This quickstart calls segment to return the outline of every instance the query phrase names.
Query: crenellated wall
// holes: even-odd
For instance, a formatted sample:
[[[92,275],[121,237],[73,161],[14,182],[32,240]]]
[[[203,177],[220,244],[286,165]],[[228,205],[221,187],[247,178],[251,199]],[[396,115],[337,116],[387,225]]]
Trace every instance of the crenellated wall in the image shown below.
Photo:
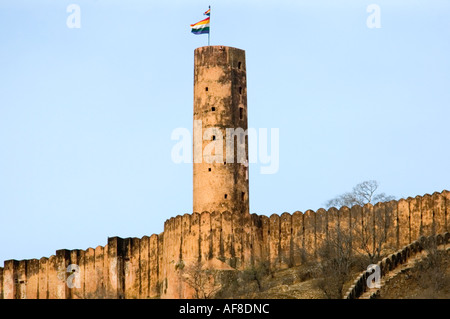
[[[387,253],[397,250],[422,236],[450,232],[450,191],[372,205],[325,209],[269,216],[226,212],[207,212],[188,214],[171,218],[164,223],[164,233],[140,238],[109,237],[106,245],[84,250],[58,250],[55,255],[46,258],[17,261],[8,259],[0,270],[0,298],[11,299],[21,299],[134,298],[190,298],[194,292],[181,278],[180,265],[186,266],[201,261],[207,267],[218,269],[244,269],[265,261],[273,270],[301,265],[304,256],[317,256],[317,249],[326,241],[341,237],[348,238],[355,249],[373,250],[379,242],[383,242],[382,250]],[[66,284],[71,275],[79,275],[79,288],[71,288]],[[68,265],[76,265],[75,274],[67,271]]]
[[[53,255],[48,258],[44,257],[39,260],[35,259],[18,261],[14,260],[5,261],[4,268],[0,268],[0,297],[7,299],[71,299],[94,298],[152,298],[159,297],[158,281],[159,283],[158,234],[141,238],[123,238],[116,237],[108,238],[108,244],[103,247],[91,248],[84,250],[59,250]],[[73,283],[71,276],[79,277],[79,282],[70,288],[67,282]],[[69,265],[76,265],[70,269],[68,269]]]

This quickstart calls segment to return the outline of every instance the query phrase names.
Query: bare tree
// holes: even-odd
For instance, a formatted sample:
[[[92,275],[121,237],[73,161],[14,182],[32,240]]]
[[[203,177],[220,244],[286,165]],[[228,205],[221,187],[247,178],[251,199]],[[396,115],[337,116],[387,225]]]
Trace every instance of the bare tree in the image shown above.
[[[378,182],[374,180],[369,180],[358,184],[354,187],[351,192],[347,192],[327,201],[324,205],[328,208],[333,206],[339,208],[339,207],[346,206],[350,208],[355,205],[363,206],[368,203],[374,205],[379,202],[384,202],[389,201],[395,199],[395,197],[381,193],[376,194],[377,190],[379,186]]]
[[[351,237],[347,234],[338,230],[338,232],[335,236],[331,236],[318,248],[318,256],[320,259],[318,273],[320,278],[317,282],[317,287],[323,291],[328,298],[333,299],[338,299],[343,297],[343,288],[345,283],[349,280],[352,268],[356,261],[355,257],[352,253],[352,248]]]
[[[355,240],[361,245],[353,246],[354,252],[358,254],[362,250],[369,258],[370,262],[373,263],[380,259],[383,245],[387,242],[388,230],[391,226],[390,212],[386,211],[375,210],[372,216],[364,221],[362,220],[355,233]],[[344,206],[351,207],[355,205],[363,206],[369,203],[373,205],[379,202],[386,202],[395,199],[395,197],[381,193],[377,193],[379,186],[378,182],[374,180],[369,180],[358,184],[353,188],[351,192],[347,192],[327,201],[325,204],[328,208],[334,206],[338,208]]]
[[[393,228],[391,215],[392,211],[388,208],[385,210],[380,210],[374,209],[372,217],[362,223],[361,228],[356,231],[355,235],[357,240],[360,244],[360,247],[355,247],[355,249],[361,248],[369,258],[371,263],[375,263],[381,259],[382,249],[387,242],[389,229]]]
[[[216,271],[208,268],[205,268],[202,262],[199,261],[189,266],[179,268],[183,279],[194,291],[194,298],[199,299],[209,299],[213,298],[216,293],[221,289],[221,285],[216,278]]]
[[[257,284],[258,289],[261,293],[262,289],[262,282],[263,278],[267,276],[270,272],[270,269],[268,264],[264,262],[261,262],[257,264],[245,269],[242,274],[243,280],[245,282],[250,282],[255,281]]]

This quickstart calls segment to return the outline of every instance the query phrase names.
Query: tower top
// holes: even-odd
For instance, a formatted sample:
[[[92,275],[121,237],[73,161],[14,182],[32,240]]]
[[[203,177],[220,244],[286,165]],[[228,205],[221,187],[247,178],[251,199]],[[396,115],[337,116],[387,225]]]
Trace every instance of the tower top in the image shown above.
[[[244,51],[244,50],[237,48],[229,46],[217,45],[212,45],[210,46],[204,46],[196,48],[195,51],[209,48],[210,49],[214,50],[216,49],[221,50],[230,49]]]
[[[245,51],[241,49],[227,46],[205,46],[194,49],[195,63],[195,68],[200,66],[204,67],[215,66],[224,66],[234,68],[240,68],[245,70]]]

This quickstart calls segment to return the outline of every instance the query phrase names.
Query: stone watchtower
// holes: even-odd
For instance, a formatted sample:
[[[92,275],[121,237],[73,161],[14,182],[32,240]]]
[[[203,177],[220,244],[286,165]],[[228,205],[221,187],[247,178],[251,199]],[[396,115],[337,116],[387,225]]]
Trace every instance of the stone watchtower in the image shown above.
[[[194,139],[193,152],[194,156],[193,173],[193,211],[200,213],[204,211],[234,212],[249,213],[249,174],[248,170],[247,101],[245,51],[235,48],[223,46],[206,46],[195,49],[194,76]],[[227,138],[230,146],[230,141],[234,141],[234,146],[227,149]]]

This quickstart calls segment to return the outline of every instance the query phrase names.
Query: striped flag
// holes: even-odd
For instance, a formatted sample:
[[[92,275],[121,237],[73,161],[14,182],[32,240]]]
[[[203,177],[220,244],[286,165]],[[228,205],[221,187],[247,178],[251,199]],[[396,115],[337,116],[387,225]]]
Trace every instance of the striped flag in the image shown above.
[[[205,13],[204,11],[204,15],[210,16],[210,9],[211,11],[210,7]]]
[[[210,17],[207,18],[196,23],[190,25],[192,29],[191,30],[192,33],[195,34],[209,34],[210,24]],[[206,11],[209,12],[209,11],[210,10]]]

